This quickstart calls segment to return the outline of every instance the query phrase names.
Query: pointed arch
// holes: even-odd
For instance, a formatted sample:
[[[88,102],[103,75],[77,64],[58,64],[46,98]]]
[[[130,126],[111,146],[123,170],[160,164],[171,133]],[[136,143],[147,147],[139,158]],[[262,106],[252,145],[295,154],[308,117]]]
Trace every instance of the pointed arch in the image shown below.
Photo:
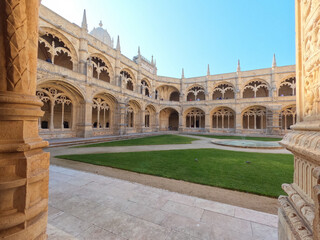
[[[220,129],[233,129],[235,128],[236,118],[236,114],[234,110],[230,108],[225,106],[220,106],[222,107],[217,107],[212,110],[211,113],[211,120],[212,118],[211,124],[211,128]]]
[[[234,99],[235,97],[235,89],[233,85],[231,83],[227,82],[221,82],[214,85],[212,96],[212,100],[217,100],[230,99]]]
[[[93,66],[93,77],[103,80],[110,83],[114,77],[114,71],[112,65],[108,59],[108,58],[103,55],[104,54],[97,53],[93,53],[89,55],[88,60],[90,59]],[[101,77],[101,72],[103,73]],[[105,73],[104,74],[103,72],[107,72]],[[99,62],[99,66],[98,64]]]
[[[196,84],[195,84],[188,88],[187,93],[187,101],[200,101],[205,100],[205,90],[203,86]]]
[[[55,29],[48,27],[42,26],[40,27],[39,28],[39,39],[42,36],[50,34],[54,37],[56,37],[61,41],[63,42],[65,46],[70,52],[71,58],[74,65],[78,64],[79,58],[78,52],[75,47],[69,39],[61,32]],[[45,46],[48,47],[47,43],[46,42]]]
[[[266,129],[266,107],[262,106],[256,105],[254,106],[250,106],[243,110],[241,115],[242,117],[242,125],[243,129],[255,129],[253,130],[260,129]]]
[[[204,129],[205,127],[205,111],[200,108],[195,108],[193,107],[188,109],[184,112],[185,120],[185,124],[186,128],[195,129]]]
[[[251,98],[264,97],[268,97],[269,95],[270,87],[268,83],[265,80],[261,79],[253,79],[249,81],[248,81],[243,88],[243,98]]]

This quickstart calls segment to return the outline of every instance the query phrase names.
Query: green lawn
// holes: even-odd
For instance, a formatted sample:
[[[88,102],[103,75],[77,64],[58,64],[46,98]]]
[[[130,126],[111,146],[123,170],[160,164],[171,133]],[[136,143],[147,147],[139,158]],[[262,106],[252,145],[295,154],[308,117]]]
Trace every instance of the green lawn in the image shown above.
[[[214,186],[262,195],[276,197],[284,193],[281,188],[281,183],[291,183],[293,175],[293,156],[288,154],[271,154],[240,152],[213,149],[191,149],[187,150],[154,151],[144,152],[113,153],[97,154],[68,155],[58,156],[60,158],[90,163],[97,165],[107,166],[136,172],[197,183]],[[196,157],[199,161],[194,161]],[[249,161],[252,163],[245,163]]]
[[[119,146],[127,146],[148,145],[155,145],[176,144],[189,144],[193,141],[198,139],[189,137],[174,135],[168,134],[170,135],[163,135],[153,136],[141,138],[125,140],[109,142],[99,143],[86,145],[78,146],[76,147],[100,147]]]
[[[207,137],[211,138],[224,139],[238,139],[249,140],[266,141],[280,141],[283,139],[281,138],[276,138],[264,137],[260,137],[238,136],[233,136],[217,135],[206,135],[196,134],[195,136]]]

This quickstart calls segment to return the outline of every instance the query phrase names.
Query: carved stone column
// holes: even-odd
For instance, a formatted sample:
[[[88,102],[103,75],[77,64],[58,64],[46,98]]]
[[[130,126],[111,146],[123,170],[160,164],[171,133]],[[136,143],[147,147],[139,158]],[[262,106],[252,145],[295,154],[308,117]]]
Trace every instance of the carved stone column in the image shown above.
[[[180,108],[179,119],[179,128],[178,129],[179,133],[182,133],[184,130],[184,126],[183,121],[184,123],[183,118],[183,108]]]
[[[80,122],[77,126],[77,137],[88,138],[93,136],[92,121],[92,101],[88,100],[84,100],[84,101],[80,103],[79,109],[80,115]]]
[[[145,132],[145,110],[141,110],[141,123],[140,121],[141,125],[141,129],[140,131],[141,133]]]
[[[280,196],[279,201],[281,206],[279,210],[279,240],[304,239],[319,239],[319,223],[320,175],[320,89],[320,0],[296,0],[296,59],[298,123],[292,127],[293,131],[287,134],[284,138],[281,143],[294,154],[294,182],[291,184],[284,184],[283,188],[289,196]]]
[[[126,134],[127,122],[127,105],[124,103],[119,103],[119,123],[118,121],[119,127],[119,135],[124,135]]]
[[[156,128],[155,126],[155,131],[158,132],[159,132],[160,126],[160,112],[158,111],[156,111],[155,120]]]
[[[38,14],[39,0],[0,0],[0,7],[0,132],[0,239],[46,239],[46,234],[48,199],[49,155],[41,150],[49,144],[38,136],[38,120],[43,114],[40,108],[43,103],[35,96],[36,88],[37,54],[38,32]]]
[[[210,118],[210,113],[206,113],[208,114],[205,114],[205,132],[210,132],[211,126],[211,125],[210,121],[211,123]]]

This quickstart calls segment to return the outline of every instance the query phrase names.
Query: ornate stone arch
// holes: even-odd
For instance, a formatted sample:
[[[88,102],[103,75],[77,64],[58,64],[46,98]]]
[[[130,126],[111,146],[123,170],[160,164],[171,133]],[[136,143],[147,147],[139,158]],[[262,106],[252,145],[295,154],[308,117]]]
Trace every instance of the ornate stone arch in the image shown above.
[[[255,106],[250,106],[246,108],[243,110],[241,115],[242,117],[242,125],[243,129],[266,129],[266,107],[258,105],[253,105]]]
[[[73,85],[69,83],[63,82],[56,80],[49,81],[42,81],[37,87],[36,93],[39,98],[44,104],[41,109],[44,111],[44,116],[39,119],[39,129],[44,129],[39,132],[44,133],[49,137],[55,137],[55,132],[57,129],[60,131],[64,129],[68,129],[74,133],[74,137],[76,135],[76,131],[75,127],[79,122],[80,116],[79,106],[83,103],[84,99],[80,91]],[[42,131],[46,129],[49,130]]]
[[[235,97],[235,89],[233,84],[226,81],[222,81],[217,83],[216,83],[213,88],[212,93],[212,100],[223,99],[234,99]]]
[[[137,83],[137,81],[133,72],[128,68],[122,68],[120,72],[120,76],[123,88],[129,89],[130,90],[135,91]],[[130,84],[131,81],[132,87]]]
[[[150,104],[148,104],[145,108],[145,127],[148,128],[155,128],[156,124],[156,109],[154,105]]]
[[[64,78],[54,78],[50,77],[52,78],[45,78],[37,80],[37,89],[43,86],[49,86],[47,85],[53,86],[51,85],[58,86],[59,89],[59,85],[60,86],[67,90],[72,94],[71,98],[77,99],[78,102],[85,100],[85,93],[84,91],[78,84],[68,81],[68,79]]]
[[[205,89],[202,85],[196,84],[193,85],[187,88],[187,92],[186,96],[187,96],[186,100],[189,101],[200,101],[205,100]]]
[[[243,87],[242,90],[242,97],[245,98],[267,97],[269,96],[270,86],[268,82],[262,79],[258,78],[254,79],[252,79],[246,82]]]
[[[296,79],[295,74],[290,74],[292,75],[287,76],[280,81],[278,85],[278,96],[295,96],[296,94]]]
[[[104,54],[98,53],[91,53],[88,58],[88,59],[97,58],[101,60],[105,65],[107,69],[106,69],[109,75],[110,81],[108,82],[111,82],[114,78],[114,71],[113,67],[108,58],[103,55]],[[93,65],[93,67],[99,68],[98,67],[98,66]],[[99,66],[100,68],[101,68],[101,66]],[[94,64],[93,62],[92,64]],[[103,67],[102,65],[102,69]]]
[[[126,113],[126,123],[128,128],[132,128],[135,131],[139,131],[141,127],[142,119],[141,120],[142,115],[141,112],[142,108],[141,107],[142,105],[137,100],[133,99],[129,99],[127,102]]]
[[[151,83],[150,83],[149,79],[147,79],[146,77],[142,79],[139,84],[140,84],[140,93],[147,96],[151,96],[152,91],[151,87]]]
[[[200,108],[192,107],[184,111],[184,116],[185,124],[186,128],[194,129],[205,128],[205,111]]]
[[[70,51],[72,61],[74,65],[78,65],[77,64],[79,60],[79,56],[78,52],[70,40],[61,32],[55,29],[49,27],[41,26],[39,29],[39,38],[44,35],[51,34],[51,35],[56,37],[62,41]]]
[[[236,120],[236,115],[235,111],[231,108],[226,106],[218,106],[220,107],[216,107],[210,111],[211,120],[211,126],[212,128],[221,129],[233,129],[235,128]]]
[[[297,119],[296,106],[296,104],[292,104],[290,105],[284,106],[281,111],[279,118],[279,125],[282,130],[286,131],[290,129],[290,126],[295,124]]]
[[[98,135],[105,134],[109,131],[113,132],[115,130],[117,123],[117,119],[116,121],[117,116],[118,102],[116,98],[111,94],[107,92],[103,91],[102,92],[98,92],[93,95],[92,102],[92,127],[95,129],[100,130],[95,132],[94,131],[94,135]]]

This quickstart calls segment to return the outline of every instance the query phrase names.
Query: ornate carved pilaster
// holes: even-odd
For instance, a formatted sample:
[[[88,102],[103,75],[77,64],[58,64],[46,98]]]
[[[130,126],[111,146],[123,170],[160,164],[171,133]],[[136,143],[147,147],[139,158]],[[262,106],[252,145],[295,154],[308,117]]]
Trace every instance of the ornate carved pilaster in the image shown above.
[[[281,205],[279,212],[279,239],[309,239],[319,239],[319,223],[320,173],[320,85],[320,30],[320,0],[296,0],[296,51],[297,59],[296,63],[297,85],[297,111],[298,123],[292,127],[292,131],[285,136],[281,143],[284,146],[294,154],[294,183],[290,184],[284,184],[283,188],[289,196],[280,196],[279,200]]]
[[[38,120],[43,114],[40,108],[43,103],[35,96],[36,84],[37,56],[38,30],[38,14],[39,0],[2,0],[0,4],[0,118],[0,239],[46,239],[47,212],[48,200],[49,154],[41,150],[49,144],[38,136]]]

